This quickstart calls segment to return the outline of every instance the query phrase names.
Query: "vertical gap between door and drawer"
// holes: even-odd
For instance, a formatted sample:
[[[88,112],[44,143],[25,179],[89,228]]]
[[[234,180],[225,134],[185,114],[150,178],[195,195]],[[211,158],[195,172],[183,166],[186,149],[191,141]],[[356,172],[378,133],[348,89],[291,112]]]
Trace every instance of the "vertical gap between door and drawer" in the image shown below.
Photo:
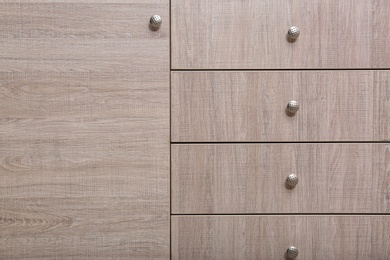
[[[172,191],[171,193],[172,187],[172,182],[171,169],[172,163],[171,142],[172,142],[171,137],[171,131],[172,127],[171,122],[171,81],[172,59],[172,32],[171,27],[172,29],[171,14],[171,0],[169,0],[168,12],[169,16],[169,259],[172,259],[172,205]]]

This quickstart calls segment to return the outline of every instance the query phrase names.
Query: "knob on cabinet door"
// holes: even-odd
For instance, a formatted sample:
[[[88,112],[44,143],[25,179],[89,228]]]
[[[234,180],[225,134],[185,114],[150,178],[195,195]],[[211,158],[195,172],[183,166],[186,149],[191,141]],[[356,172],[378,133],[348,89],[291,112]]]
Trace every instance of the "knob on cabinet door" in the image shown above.
[[[290,27],[288,31],[288,35],[291,40],[295,40],[299,37],[300,33],[300,29],[296,26],[291,26],[293,27]]]
[[[296,174],[291,174],[287,177],[286,182],[286,183],[289,188],[293,188],[298,184],[299,180]]]
[[[158,15],[153,15],[150,19],[150,24],[152,28],[157,29],[161,26],[162,22],[162,18]]]
[[[298,249],[295,247],[294,246],[290,246],[287,250],[286,254],[289,259],[295,259],[298,255]]]

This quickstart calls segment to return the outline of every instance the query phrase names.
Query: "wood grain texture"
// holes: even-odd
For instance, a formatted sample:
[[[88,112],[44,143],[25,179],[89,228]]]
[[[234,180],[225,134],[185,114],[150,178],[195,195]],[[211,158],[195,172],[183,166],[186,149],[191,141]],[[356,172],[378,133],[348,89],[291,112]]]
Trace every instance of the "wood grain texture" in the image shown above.
[[[169,0],[131,1],[0,1],[0,105],[0,259],[169,259],[169,224],[170,220],[169,179]],[[165,21],[159,31],[150,31],[149,20],[153,14],[160,14]]]
[[[372,34],[372,44],[371,48],[372,54],[372,65],[377,68],[381,67],[386,68],[390,68],[389,64],[390,50],[390,45],[388,44],[388,40],[390,37],[390,27],[383,21],[388,21],[389,12],[390,8],[390,2],[386,0],[372,0],[372,29],[373,27]]]
[[[221,71],[217,72],[172,72],[171,98],[172,113],[172,122],[171,131],[172,141],[178,142],[237,141],[249,141],[383,141],[390,140],[390,119],[389,108],[390,104],[389,93],[390,86],[389,79],[390,72],[386,71],[272,71],[268,72],[244,71]],[[297,100],[301,107],[295,116],[289,116],[286,112],[286,105],[291,100]]]
[[[316,144],[244,144],[172,145],[172,166],[171,170],[172,188],[172,214],[217,214],[280,213],[390,213],[390,144],[342,144],[318,143]],[[294,189],[286,188],[286,177],[292,173],[296,174],[300,181]]]
[[[235,1],[215,0],[172,0],[172,68],[177,69],[285,69],[296,68],[390,68],[390,48],[387,42],[390,36],[390,31],[387,25],[388,15],[390,11],[390,2],[386,0],[367,1],[363,0],[348,0],[337,2],[330,0],[306,0],[292,1],[276,0],[271,2],[252,0]],[[286,36],[289,28],[294,25],[299,26],[301,33],[297,41],[289,42]]]
[[[374,74],[374,85],[373,89],[374,99],[377,102],[374,102],[374,116],[373,123],[378,137],[385,137],[386,140],[390,141],[390,80],[390,71],[381,71]]]
[[[389,231],[390,225],[390,216],[274,216],[172,216],[172,259],[225,259],[285,259],[285,253],[288,247],[292,245],[296,246],[299,251],[298,259],[348,259],[352,260],[361,259],[389,259],[390,253]]]

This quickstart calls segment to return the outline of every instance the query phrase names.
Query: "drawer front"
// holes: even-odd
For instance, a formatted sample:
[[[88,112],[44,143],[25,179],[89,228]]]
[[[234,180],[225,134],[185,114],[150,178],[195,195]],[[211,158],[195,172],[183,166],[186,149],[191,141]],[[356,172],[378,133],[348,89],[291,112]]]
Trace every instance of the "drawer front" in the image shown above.
[[[379,141],[390,140],[390,72],[386,71],[274,71],[270,72],[242,71],[227,71],[223,72],[172,72],[172,89],[171,93],[172,105],[172,142],[205,142],[209,141],[218,142],[222,141],[237,142],[246,141],[250,142],[263,141],[277,142],[282,141]],[[293,100],[299,103],[299,109],[295,114],[287,113],[287,104]]]
[[[390,11],[390,0],[346,0],[336,2],[332,0],[299,0],[291,1],[279,0],[269,1],[247,0],[237,1],[215,0],[172,0],[172,68],[177,69],[278,69],[301,68],[390,68],[390,45],[386,43],[390,37],[390,29],[388,25],[388,15]],[[287,35],[288,29],[293,26],[297,26],[300,30],[299,36],[293,43]]]
[[[372,259],[389,259],[390,253],[390,216],[172,216],[172,259],[184,259],[188,260],[195,259],[231,260],[270,259],[285,259],[287,249],[291,246],[295,246],[298,250],[298,259],[302,260],[323,259],[363,260]]]
[[[318,143],[316,144],[238,144],[172,145],[172,164],[171,168],[172,192],[172,213],[177,214],[214,214],[267,213],[390,213],[390,144],[350,144]],[[299,179],[297,184],[286,179],[293,173]]]

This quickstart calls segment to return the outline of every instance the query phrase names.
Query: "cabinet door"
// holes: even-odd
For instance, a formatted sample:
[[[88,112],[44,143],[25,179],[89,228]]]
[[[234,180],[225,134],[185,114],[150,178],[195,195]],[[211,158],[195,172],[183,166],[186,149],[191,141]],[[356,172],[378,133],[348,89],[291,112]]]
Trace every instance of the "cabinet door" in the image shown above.
[[[296,0],[292,1],[280,0],[267,1],[251,0],[172,0],[172,68],[177,69],[278,69],[329,68],[390,68],[390,47],[388,43],[390,36],[390,30],[388,24],[388,16],[390,12],[390,0],[345,0],[341,1],[327,0]],[[287,35],[291,26],[297,26],[300,30],[299,36],[293,43]]]
[[[172,141],[177,142],[257,142],[270,141],[275,142],[294,141],[390,141],[390,94],[389,87],[390,71],[318,71],[242,71],[172,72]],[[291,101],[297,101],[300,109],[294,113],[289,112],[287,106]]]
[[[0,6],[0,224],[0,256],[5,259],[169,259],[169,6],[168,1],[149,0],[113,1],[64,1],[1,1]],[[164,22],[159,30],[150,30],[149,19],[154,14],[160,15]]]
[[[310,260],[343,259],[347,260],[388,259],[390,254],[390,216],[331,216],[283,216],[279,215],[269,216],[226,216],[172,216],[172,259],[183,259],[190,260],[194,259],[231,260],[274,259],[292,259],[287,257],[287,249],[293,245],[298,251],[298,260]]]
[[[179,214],[203,214],[294,213],[390,213],[390,144],[370,143],[300,143],[278,144],[178,144],[172,146],[172,213]],[[290,175],[298,177],[298,183],[286,178]]]

